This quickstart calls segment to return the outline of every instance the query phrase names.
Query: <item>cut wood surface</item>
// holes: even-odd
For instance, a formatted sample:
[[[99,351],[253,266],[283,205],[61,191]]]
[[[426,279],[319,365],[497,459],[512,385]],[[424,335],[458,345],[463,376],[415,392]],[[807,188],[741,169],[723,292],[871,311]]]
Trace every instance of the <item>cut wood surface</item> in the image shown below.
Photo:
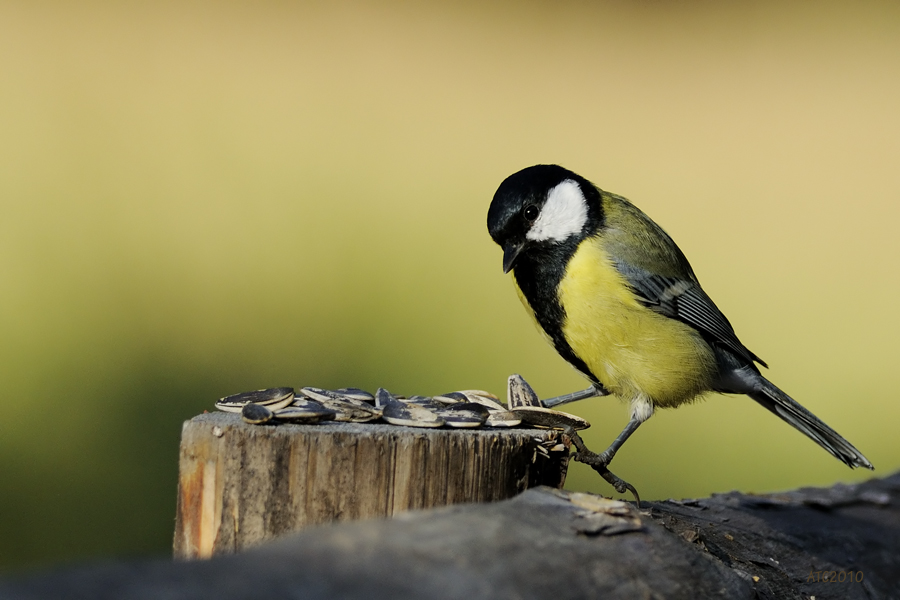
[[[177,558],[196,558],[237,551],[314,524],[374,517],[389,517],[404,511],[465,502],[486,502],[506,499],[536,485],[563,487],[569,452],[549,452],[549,459],[537,451],[538,441],[551,439],[551,431],[533,429],[420,429],[382,424],[248,425],[233,413],[203,414],[185,423],[182,435],[174,552]]]
[[[262,598],[393,600],[521,600],[640,599],[692,600],[714,598],[733,600],[866,600],[900,598],[900,475],[861,484],[766,495],[727,494],[689,501],[646,502],[640,512],[633,505],[589,495],[542,488],[528,490],[511,500],[413,511],[391,520],[374,519],[314,527],[239,554],[214,557],[207,561],[132,561],[32,574],[0,583],[0,600],[254,600]]]

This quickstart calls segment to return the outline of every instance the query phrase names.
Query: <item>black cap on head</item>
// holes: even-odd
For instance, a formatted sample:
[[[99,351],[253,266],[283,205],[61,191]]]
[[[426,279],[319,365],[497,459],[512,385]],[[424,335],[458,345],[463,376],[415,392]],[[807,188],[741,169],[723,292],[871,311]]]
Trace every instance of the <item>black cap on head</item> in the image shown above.
[[[580,236],[586,224],[600,220],[599,192],[588,180],[558,165],[536,165],[524,169],[506,178],[495,193],[487,215],[488,229],[492,239],[504,249],[503,269],[506,273],[513,267],[518,256],[529,248],[546,247],[560,242],[573,236]],[[544,218],[543,210],[552,196],[554,206],[548,218]],[[563,185],[567,181],[574,185],[567,186]]]
[[[487,215],[487,224],[489,233],[496,243],[503,245],[501,240],[520,237],[524,238],[528,224],[525,220],[516,218],[525,206],[531,204],[540,209],[546,200],[548,191],[566,179],[583,180],[578,175],[558,165],[535,165],[521,170],[507,177],[500,185],[495,193]]]

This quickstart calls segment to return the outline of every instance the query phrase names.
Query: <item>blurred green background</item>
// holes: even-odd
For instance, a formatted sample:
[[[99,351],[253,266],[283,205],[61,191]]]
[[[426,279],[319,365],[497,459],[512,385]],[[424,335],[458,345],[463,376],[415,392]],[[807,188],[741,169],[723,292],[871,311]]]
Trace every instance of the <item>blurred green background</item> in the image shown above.
[[[634,201],[672,234],[744,342],[772,365],[771,378],[861,448],[884,476],[898,468],[896,384],[900,174],[900,5],[894,2],[524,2],[488,3],[344,2],[0,2],[0,572],[101,556],[166,555],[172,542],[180,424],[228,393],[277,385],[357,386],[426,394],[473,387],[503,392],[508,374],[521,372],[543,397],[582,388],[584,383],[539,337],[519,303],[485,228],[486,209],[500,180],[518,169],[540,162],[557,162]],[[659,412],[620,452],[614,469],[650,499],[697,496],[734,489],[759,492],[864,479],[746,398],[718,396],[676,412]],[[594,423],[585,440],[599,451],[627,421],[627,407],[605,398],[569,406]],[[613,490],[580,465],[571,470],[569,487],[609,493]]]

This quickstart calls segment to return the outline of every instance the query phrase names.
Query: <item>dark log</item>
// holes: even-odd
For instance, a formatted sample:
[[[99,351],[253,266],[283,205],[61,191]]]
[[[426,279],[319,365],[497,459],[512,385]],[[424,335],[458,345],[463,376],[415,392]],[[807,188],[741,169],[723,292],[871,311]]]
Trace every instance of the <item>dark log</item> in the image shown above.
[[[732,493],[699,500],[645,503],[643,512],[628,504],[544,488],[531,489],[511,500],[486,504],[472,504],[412,512],[391,520],[372,520],[311,528],[259,548],[206,561],[119,563],[39,574],[0,583],[0,598],[14,600],[89,598],[93,600],[155,600],[283,598],[392,600],[419,598],[474,600],[518,599],[643,598],[690,599],[867,599],[900,597],[900,474],[862,484],[760,496]]]
[[[486,502],[506,499],[537,485],[563,486],[568,462],[568,450],[548,453],[546,457],[537,451],[538,442],[556,436],[545,429],[422,429],[381,424],[247,425],[235,414],[218,412],[198,416],[183,424],[174,548],[176,558],[196,558],[242,550],[311,525],[346,520],[393,516],[404,511],[465,502]]]

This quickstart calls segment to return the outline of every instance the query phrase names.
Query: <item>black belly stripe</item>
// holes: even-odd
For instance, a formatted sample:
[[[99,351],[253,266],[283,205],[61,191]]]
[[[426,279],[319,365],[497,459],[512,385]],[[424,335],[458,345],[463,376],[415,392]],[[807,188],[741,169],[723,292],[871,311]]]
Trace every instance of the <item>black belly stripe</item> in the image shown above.
[[[562,357],[594,383],[602,385],[598,378],[592,373],[584,361],[578,357],[565,338],[562,329],[566,314],[558,299],[557,289],[565,273],[565,269],[569,259],[574,254],[578,244],[574,239],[564,243],[544,248],[533,248],[518,257],[513,272],[516,282],[529,304],[539,324],[552,341],[555,349]]]

